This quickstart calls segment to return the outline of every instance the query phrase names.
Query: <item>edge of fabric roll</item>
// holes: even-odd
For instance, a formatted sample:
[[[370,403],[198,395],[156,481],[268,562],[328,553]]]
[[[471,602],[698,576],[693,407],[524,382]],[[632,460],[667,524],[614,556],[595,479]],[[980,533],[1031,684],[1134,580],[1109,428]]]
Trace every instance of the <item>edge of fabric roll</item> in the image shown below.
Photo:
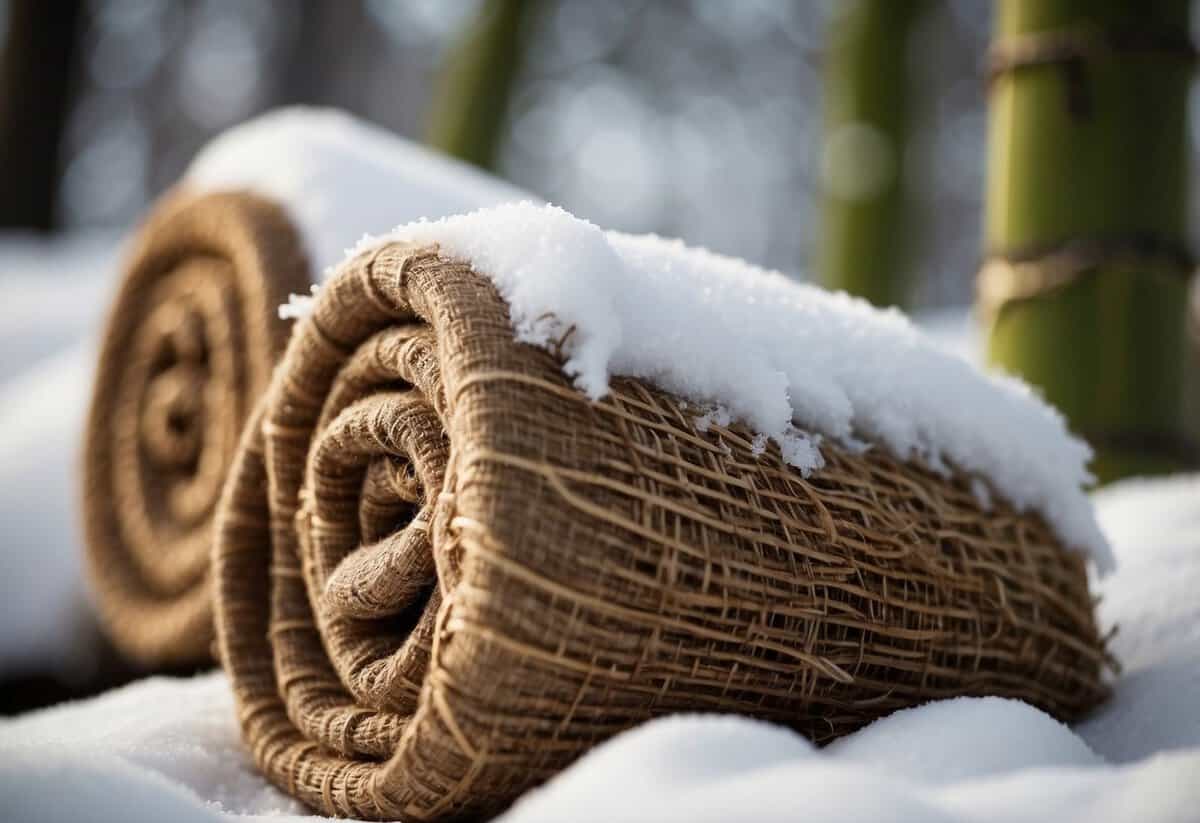
[[[999,504],[985,513],[966,484],[893,460],[878,448],[859,455],[828,445],[826,467],[806,479],[738,424],[698,431],[677,399],[637,380],[614,379],[611,394],[594,404],[572,386],[553,354],[514,341],[507,308],[488,279],[427,249],[394,242],[345,262],[298,324],[267,394],[245,431],[219,506],[214,566],[217,642],[235,693],[240,725],[256,762],[271,782],[326,815],[426,820],[495,813],[605,739],[652,716],[682,711],[736,712],[784,723],[820,743],[899,708],[958,694],[1023,697],[1059,717],[1075,717],[1103,699],[1108,655],[1096,628],[1083,557],[1064,549],[1042,521]]]
[[[291,326],[277,317],[277,307],[290,293],[308,290],[309,270],[298,235],[282,207],[246,192],[199,193],[182,187],[164,196],[140,227],[127,254],[118,291],[105,326],[82,448],[82,504],[87,574],[102,623],[121,653],[146,666],[175,665],[210,660],[213,635],[209,575],[213,512],[245,418],[268,383]]]

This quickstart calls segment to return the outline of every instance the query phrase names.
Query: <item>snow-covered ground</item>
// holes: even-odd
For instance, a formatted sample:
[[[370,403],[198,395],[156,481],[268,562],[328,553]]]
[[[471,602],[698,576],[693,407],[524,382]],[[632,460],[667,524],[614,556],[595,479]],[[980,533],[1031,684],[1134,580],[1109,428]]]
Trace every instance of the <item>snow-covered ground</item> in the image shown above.
[[[0,521],[3,538],[0,547],[0,671],[11,674],[32,671],[69,677],[85,671],[92,663],[88,642],[95,636],[94,621],[83,584],[81,528],[77,508],[79,444],[90,387],[94,347],[81,339],[0,386]]]
[[[81,581],[81,553],[76,501],[79,441],[90,390],[96,337],[112,292],[120,245],[116,234],[99,234],[42,240],[26,236],[0,236],[0,578],[0,672],[11,675],[27,671],[54,672],[67,677],[85,672],[92,662],[88,643],[96,631]]]
[[[5,381],[31,368],[43,358],[61,350],[86,335],[95,334],[116,284],[111,275],[115,269],[120,247],[118,235],[111,233],[92,233],[45,239],[29,235],[0,233],[0,381]]]
[[[1096,494],[1099,518],[1117,553],[1118,570],[1099,584],[1101,622],[1121,626],[1113,646],[1125,666],[1110,703],[1071,730],[1023,703],[997,699],[958,699],[898,712],[820,751],[789,730],[739,717],[678,716],[648,723],[598,748],[550,783],[524,797],[504,818],[504,823],[547,821],[653,821],[657,823],[745,820],[998,821],[1196,821],[1200,815],[1200,604],[1200,481],[1200,476],[1128,481]],[[258,777],[239,738],[226,679],[215,673],[187,680],[149,679],[97,698],[0,722],[0,804],[14,820],[217,821],[240,815],[279,821],[304,811]]]

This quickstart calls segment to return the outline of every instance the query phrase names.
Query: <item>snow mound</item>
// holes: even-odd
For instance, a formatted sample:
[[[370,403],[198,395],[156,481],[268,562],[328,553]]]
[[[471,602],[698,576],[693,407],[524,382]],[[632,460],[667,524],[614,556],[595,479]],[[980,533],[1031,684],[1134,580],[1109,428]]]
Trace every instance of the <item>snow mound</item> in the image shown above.
[[[118,810],[100,819],[127,820],[174,820],[178,811],[184,820],[209,820],[222,810],[238,814],[301,814],[305,807],[267,784],[258,774],[237,732],[232,694],[223,675],[216,673],[189,679],[150,678],[91,700],[66,704],[0,722],[0,799],[25,795],[24,781],[51,782],[48,778],[59,777],[59,786],[41,797],[22,820],[61,820],[56,803],[78,791],[94,801],[94,812]],[[212,810],[208,816],[194,813],[197,808]],[[109,797],[106,802],[100,789],[107,784]],[[79,819],[97,819],[91,813]]]
[[[1103,761],[1065,725],[1022,701],[992,697],[951,699],[895,712],[853,735],[831,744],[825,751],[837,759],[872,765],[919,782],[946,784],[1030,767],[1093,766]],[[933,727],[940,731],[936,747],[928,746],[924,738]]]
[[[202,190],[250,189],[283,205],[299,227],[315,271],[320,273],[341,260],[346,249],[365,234],[383,232],[400,222],[444,216],[505,202],[531,199],[531,195],[481,171],[333,109],[293,107],[273,111],[228,130],[212,140],[194,159],[185,177],[188,184]]]
[[[77,474],[80,441],[90,391],[93,361],[92,346],[80,340],[0,386],[0,525],[4,531],[0,550],[0,669],[10,674],[25,671],[53,671],[66,677],[92,664],[92,652],[86,646],[95,632],[83,587],[81,526],[75,505],[80,491]]]
[[[876,310],[864,301],[793,281],[785,275],[663,238],[607,232],[558,208],[523,201],[438,220],[409,223],[384,236],[363,240],[355,252],[394,240],[438,245],[444,255],[465,261],[492,280],[509,305],[518,340],[541,346],[562,346],[566,371],[589,397],[602,397],[613,374],[644,378],[664,389],[736,417],[778,444],[786,461],[807,473],[821,467],[820,439],[825,436],[854,449],[876,442],[902,460],[916,460],[939,472],[955,468],[987,483],[1019,510],[1038,511],[1069,546],[1088,553],[1102,573],[1112,569],[1112,556],[1083,488],[1090,481],[1088,445],[1069,434],[1061,416],[1018,380],[984,373],[930,341],[901,312]]]
[[[1104,755],[1119,762],[1135,761],[1160,751],[1200,746],[1200,596],[1200,473],[1159,479],[1133,479],[1109,486],[1094,495],[1101,525],[1114,545],[1120,572],[1097,584],[1098,618],[1102,629],[1118,628],[1110,647],[1123,666],[1111,699],[1077,729],[1085,740]]]
[[[68,821],[87,821],[91,823],[126,823],[130,821],[170,821],[174,823],[219,823],[226,818],[171,780],[120,761],[98,761],[88,756],[65,753],[47,760],[35,749],[7,752],[0,762],[0,796],[4,801],[5,819],[22,823],[64,823]]]
[[[1131,768],[1105,765],[1065,728],[1036,710],[997,700],[964,699],[923,706],[883,720],[819,753],[793,733],[750,721],[711,717],[659,719],[601,745],[542,788],[526,795],[501,821],[507,823],[642,821],[703,823],[730,821],[861,820],[924,823],[931,821],[1085,821],[1092,823],[1193,820],[1200,786],[1186,777],[1200,767],[1200,751],[1151,759]],[[973,729],[979,748],[962,745],[966,738],[946,741],[947,721]],[[890,756],[907,750],[912,753],[897,763]],[[966,766],[952,763],[966,757]]]
[[[0,232],[0,287],[5,298],[0,303],[0,380],[6,380],[27,371],[42,359],[57,352],[98,329],[104,308],[108,306],[120,239],[112,233],[71,233],[48,238],[16,233]]]

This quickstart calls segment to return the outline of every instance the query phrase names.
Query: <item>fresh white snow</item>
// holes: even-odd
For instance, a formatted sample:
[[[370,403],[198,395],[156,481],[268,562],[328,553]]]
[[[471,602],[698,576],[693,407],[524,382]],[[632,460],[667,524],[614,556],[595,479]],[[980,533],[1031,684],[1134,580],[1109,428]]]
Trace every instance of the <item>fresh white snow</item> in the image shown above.
[[[10,675],[25,671],[54,672],[63,677],[82,676],[95,661],[89,645],[98,630],[84,596],[80,568],[80,540],[76,515],[78,450],[90,389],[96,337],[113,288],[119,238],[109,233],[61,236],[52,241],[17,235],[0,235],[0,284],[4,297],[0,304],[0,671]]]
[[[112,277],[119,248],[119,237],[108,233],[67,234],[50,239],[12,233],[0,233],[0,343],[0,382],[32,369],[43,358],[56,353],[98,330],[115,284]]]
[[[424,217],[431,219],[507,202],[534,199],[532,195],[468,165],[333,109],[291,107],[273,111],[226,131],[209,143],[194,159],[185,177],[188,185],[207,191],[247,189],[280,203],[299,227],[317,275],[341,260],[346,250],[364,235],[385,231],[399,223]]]
[[[19,820],[105,819],[134,821],[221,820],[221,813],[291,815],[304,813],[304,806],[270,786],[259,775],[237,733],[232,694],[223,675],[216,673],[189,679],[151,678],[87,701],[66,704],[0,722],[0,807],[9,810],[11,800],[23,799],[25,807]],[[88,813],[76,817],[61,814],[62,803],[77,805]]]
[[[1111,647],[1124,667],[1111,700],[1077,730],[1095,749],[1116,762],[1133,762],[1162,750],[1200,746],[1200,475],[1185,475],[1167,479],[1129,480],[1100,491],[1094,495],[1100,522],[1115,548],[1120,571],[1094,587],[1099,598],[1098,615],[1101,627],[1119,627]]]
[[[22,671],[55,671],[65,676],[80,672],[92,663],[87,644],[94,636],[94,619],[83,592],[80,526],[77,517],[79,447],[90,390],[94,347],[82,341],[50,357],[16,378],[0,385],[0,559],[0,671],[11,674]]]
[[[1019,380],[985,373],[929,340],[900,311],[881,311],[860,300],[801,283],[784,275],[664,238],[607,232],[556,207],[522,201],[437,220],[410,223],[380,237],[364,239],[355,252],[396,239],[439,246],[442,253],[468,263],[492,280],[509,305],[517,339],[565,352],[564,371],[593,399],[603,395],[613,374],[643,378],[708,408],[697,420],[701,429],[728,413],[777,443],[785,460],[807,473],[823,466],[819,443],[824,436],[856,449],[877,442],[902,460],[916,460],[938,471],[953,467],[987,483],[1019,510],[1040,512],[1069,547],[1088,553],[1101,573],[1112,570],[1112,555],[1087,498],[1089,446],[1068,433],[1062,417]]]
[[[938,345],[945,350],[973,363],[983,363],[985,358],[985,333],[973,306],[964,306],[960,305],[935,309],[916,310],[912,314],[912,319],[917,326]]]
[[[843,748],[815,751],[805,740],[785,730],[741,719],[693,716],[663,718],[633,730],[595,750],[544,787],[525,796],[501,821],[507,823],[646,821],[701,823],[735,821],[896,821],[906,823],[938,821],[1082,821],[1091,822],[1193,820],[1200,786],[1184,779],[1200,767],[1200,752],[1164,757],[1122,769],[1101,763],[1067,730],[1031,709],[998,701],[966,699],[909,710],[905,723],[886,718],[849,739]],[[942,741],[948,723],[974,734],[975,748]],[[894,768],[887,755],[907,749],[913,753]],[[864,745],[852,746],[862,736]]]

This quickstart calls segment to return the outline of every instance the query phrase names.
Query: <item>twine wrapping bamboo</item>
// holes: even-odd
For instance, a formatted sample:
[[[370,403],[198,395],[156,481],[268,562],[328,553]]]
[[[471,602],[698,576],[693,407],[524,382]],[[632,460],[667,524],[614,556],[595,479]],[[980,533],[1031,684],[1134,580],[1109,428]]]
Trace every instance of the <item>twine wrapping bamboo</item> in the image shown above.
[[[167,196],[153,211],[135,239],[105,331],[85,435],[83,461],[83,505],[87,567],[102,623],[120,651],[142,664],[152,666],[194,663],[209,659],[213,636],[209,571],[213,512],[245,418],[265,387],[290,329],[276,311],[289,292],[307,290],[308,269],[298,238],[287,217],[271,203],[246,193],[197,194],[181,191]]]
[[[240,724],[257,764],[274,784],[327,814],[420,820],[492,814],[599,742],[647,718],[676,711],[736,712],[782,722],[821,742],[891,711],[934,698],[992,694],[1022,698],[1063,718],[1075,717],[1102,699],[1105,650],[1096,630],[1082,556],[1064,549],[1040,520],[997,504],[986,513],[964,484],[891,459],[879,448],[855,455],[826,443],[826,467],[806,479],[738,425],[697,430],[682,402],[637,380],[615,379],[610,394],[595,404],[570,385],[554,355],[515,341],[505,305],[487,279],[431,249],[391,243],[352,259],[323,287],[309,316],[299,322],[266,396],[247,427],[219,506],[214,569],[218,645],[235,692]]]

